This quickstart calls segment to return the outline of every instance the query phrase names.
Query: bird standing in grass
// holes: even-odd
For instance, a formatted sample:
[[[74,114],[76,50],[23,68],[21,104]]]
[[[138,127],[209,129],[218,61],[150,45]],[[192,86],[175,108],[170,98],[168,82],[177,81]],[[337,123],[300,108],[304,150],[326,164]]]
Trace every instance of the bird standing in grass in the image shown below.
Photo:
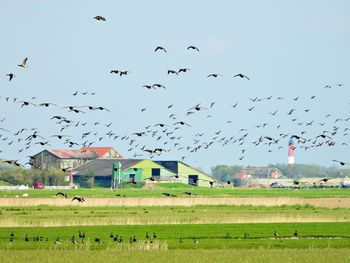
[[[294,237],[298,237],[298,231],[296,229],[294,232]]]

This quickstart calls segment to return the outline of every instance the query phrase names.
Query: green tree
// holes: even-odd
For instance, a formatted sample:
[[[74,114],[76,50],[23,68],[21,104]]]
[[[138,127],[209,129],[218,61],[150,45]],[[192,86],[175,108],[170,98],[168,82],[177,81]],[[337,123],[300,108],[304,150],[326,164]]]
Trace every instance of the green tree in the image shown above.
[[[235,165],[234,166],[222,165],[218,165],[216,166],[211,168],[211,173],[212,177],[221,182],[233,181],[234,177],[235,177],[236,173],[243,169],[243,166],[239,166]]]

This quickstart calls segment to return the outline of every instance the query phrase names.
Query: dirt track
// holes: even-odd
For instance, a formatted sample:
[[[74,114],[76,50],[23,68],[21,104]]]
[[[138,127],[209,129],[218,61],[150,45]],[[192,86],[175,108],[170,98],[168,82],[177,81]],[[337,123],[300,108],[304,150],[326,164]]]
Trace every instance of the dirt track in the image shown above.
[[[334,208],[338,207],[345,208],[350,208],[350,198],[319,198],[315,199],[299,198],[87,198],[85,203],[80,204],[76,201],[72,202],[68,199],[40,198],[0,198],[0,206],[35,206],[42,205],[63,206],[68,205],[91,206],[182,206],[205,205],[231,205],[238,206],[242,205],[265,206],[270,206],[293,205],[297,204],[304,205],[308,204],[321,207]]]

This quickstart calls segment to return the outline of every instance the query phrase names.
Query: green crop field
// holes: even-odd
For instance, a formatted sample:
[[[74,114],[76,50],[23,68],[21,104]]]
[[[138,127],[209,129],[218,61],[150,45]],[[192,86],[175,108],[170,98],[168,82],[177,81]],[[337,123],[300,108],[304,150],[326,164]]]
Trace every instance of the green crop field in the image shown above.
[[[100,198],[113,197],[117,194],[125,195],[125,198],[132,197],[166,197],[161,194],[166,191],[172,193],[180,197],[188,197],[183,192],[190,191],[197,195],[190,198],[197,197],[211,197],[215,198],[222,197],[276,197],[309,198],[350,198],[350,189],[341,189],[337,188],[327,189],[303,189],[299,190],[291,189],[246,189],[238,188],[234,189],[230,187],[222,188],[212,188],[194,187],[186,185],[164,184],[159,185],[155,185],[153,189],[143,189],[135,188],[117,189],[116,191],[106,188],[95,188],[89,189],[83,188],[75,190],[65,190],[70,197],[77,195],[89,198]],[[24,193],[28,193],[29,198],[48,198],[55,197],[57,190],[31,190],[20,190],[16,191],[12,190],[0,190],[0,198],[13,197],[21,197]]]

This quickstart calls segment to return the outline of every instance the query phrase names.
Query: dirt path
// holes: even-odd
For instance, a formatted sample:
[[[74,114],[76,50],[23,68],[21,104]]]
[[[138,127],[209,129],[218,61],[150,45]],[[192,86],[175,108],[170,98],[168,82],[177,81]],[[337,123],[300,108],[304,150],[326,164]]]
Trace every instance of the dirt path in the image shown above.
[[[304,205],[308,204],[321,207],[334,208],[338,207],[343,208],[350,208],[350,198],[319,198],[315,199],[299,198],[87,198],[85,203],[80,204],[76,201],[72,202],[68,199],[44,198],[0,198],[0,206],[34,206],[43,205],[64,206],[69,205],[92,206],[183,206],[206,205],[229,205],[238,206],[243,205],[266,206],[270,206],[293,205],[297,204]]]

